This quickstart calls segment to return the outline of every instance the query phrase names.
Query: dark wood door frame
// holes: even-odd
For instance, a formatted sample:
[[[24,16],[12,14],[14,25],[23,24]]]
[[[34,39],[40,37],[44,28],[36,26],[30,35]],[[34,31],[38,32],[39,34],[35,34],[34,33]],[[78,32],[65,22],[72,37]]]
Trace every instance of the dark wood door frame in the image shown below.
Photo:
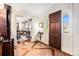
[[[7,31],[7,36],[2,42],[2,55],[5,56],[14,56],[14,40],[15,39],[11,38],[11,6],[10,6],[6,4],[4,4],[4,8],[6,9],[6,21],[7,25],[6,23],[7,27],[6,25]]]
[[[49,14],[49,45],[58,49],[61,50],[61,10],[58,11],[51,14]]]

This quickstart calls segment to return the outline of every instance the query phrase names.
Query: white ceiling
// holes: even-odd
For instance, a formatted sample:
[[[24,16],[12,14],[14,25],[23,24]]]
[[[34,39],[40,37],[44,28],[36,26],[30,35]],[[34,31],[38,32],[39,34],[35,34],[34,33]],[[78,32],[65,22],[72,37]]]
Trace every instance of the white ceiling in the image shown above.
[[[27,11],[29,14],[34,15],[41,13],[42,13],[46,10],[50,8],[56,4],[54,3],[12,3],[11,5],[18,9]]]

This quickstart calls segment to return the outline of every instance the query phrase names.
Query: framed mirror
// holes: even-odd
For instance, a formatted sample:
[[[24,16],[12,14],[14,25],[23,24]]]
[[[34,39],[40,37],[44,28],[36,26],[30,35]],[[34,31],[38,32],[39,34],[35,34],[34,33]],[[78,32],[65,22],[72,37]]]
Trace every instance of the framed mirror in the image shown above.
[[[70,31],[70,10],[66,10],[64,11],[63,12],[63,29],[64,33],[69,33]]]

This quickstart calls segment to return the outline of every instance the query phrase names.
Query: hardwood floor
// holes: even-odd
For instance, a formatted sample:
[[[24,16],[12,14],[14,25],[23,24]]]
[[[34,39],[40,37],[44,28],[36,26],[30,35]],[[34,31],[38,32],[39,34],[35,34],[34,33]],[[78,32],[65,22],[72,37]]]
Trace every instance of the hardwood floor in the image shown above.
[[[18,42],[17,49],[15,49],[15,53],[17,53],[16,55],[19,56],[70,56],[70,55],[57,49],[44,44],[40,42],[32,42],[34,43],[30,42],[24,42],[22,43],[23,42],[19,43]],[[18,53],[17,52],[18,50]]]

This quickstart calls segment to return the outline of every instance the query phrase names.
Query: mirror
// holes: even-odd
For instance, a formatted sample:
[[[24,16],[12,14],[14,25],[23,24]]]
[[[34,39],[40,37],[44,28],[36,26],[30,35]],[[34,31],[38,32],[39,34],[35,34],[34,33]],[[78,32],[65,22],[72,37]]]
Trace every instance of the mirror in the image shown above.
[[[70,31],[70,26],[69,28],[70,24],[70,14],[69,10],[65,10],[64,12],[63,10],[63,29],[64,33],[69,33]]]

